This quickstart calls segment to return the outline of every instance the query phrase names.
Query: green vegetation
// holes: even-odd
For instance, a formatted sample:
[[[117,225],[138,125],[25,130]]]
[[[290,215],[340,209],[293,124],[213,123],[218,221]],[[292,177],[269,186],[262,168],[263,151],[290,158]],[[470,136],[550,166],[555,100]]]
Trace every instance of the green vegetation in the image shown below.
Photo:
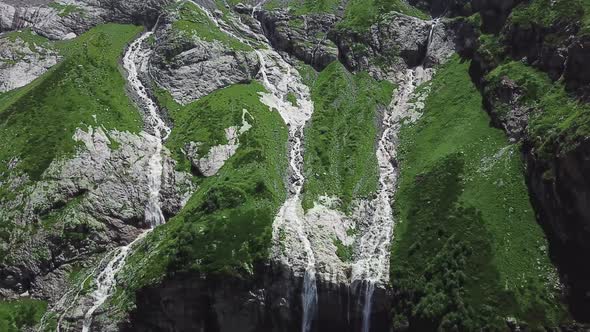
[[[402,128],[400,152],[401,176],[395,208],[397,223],[391,257],[391,282],[399,292],[395,303],[396,324],[410,323],[416,330],[497,330],[505,327],[504,317],[513,316],[528,323],[533,330],[544,326],[556,326],[565,316],[564,310],[556,298],[556,292],[552,287],[557,277],[547,255],[547,242],[535,218],[523,177],[523,168],[518,146],[509,145],[502,131],[489,127],[489,119],[481,107],[481,97],[471,82],[467,72],[468,64],[454,58],[438,72],[432,83],[432,92],[427,99],[423,117],[417,123]]]
[[[356,31],[369,29],[368,28],[373,24],[379,21],[382,16],[390,12],[395,11],[406,15],[413,16],[423,19],[429,19],[430,17],[418,9],[409,5],[404,0],[350,0],[346,8],[344,17],[342,21],[338,23],[338,28],[356,30]]]
[[[529,27],[533,24],[542,27],[549,27],[559,22],[568,23],[584,19],[587,23],[590,18],[590,1],[586,0],[534,0],[529,2],[525,2],[516,7],[512,12],[511,19],[511,23],[526,27]]]
[[[590,106],[586,103],[581,102],[568,95],[562,82],[552,82],[546,74],[517,61],[513,61],[501,65],[487,75],[486,79],[489,83],[487,88],[492,89],[499,83],[502,77],[508,77],[517,83],[523,90],[524,94],[521,100],[524,104],[536,110],[529,121],[528,130],[530,139],[537,149],[538,156],[549,158],[556,155],[561,155],[576,148],[580,142],[590,135]]]
[[[483,58],[486,63],[493,64],[500,64],[504,59],[506,55],[505,48],[501,41],[499,36],[491,34],[482,34],[479,38],[479,46],[478,51],[479,55]]]
[[[353,75],[347,71],[341,63],[334,62],[320,73],[311,90],[315,108],[310,124],[306,130],[305,147],[305,178],[303,204],[305,208],[311,208],[315,200],[322,195],[335,196],[341,199],[345,211],[353,199],[367,196],[376,191],[378,176],[377,162],[375,152],[377,137],[377,108],[388,106],[394,86],[387,82],[377,82],[365,73]]]
[[[55,46],[64,56],[64,60],[32,83],[22,88],[0,97],[0,174],[4,172],[10,160],[17,157],[20,161],[16,169],[28,173],[32,179],[38,179],[54,158],[74,152],[77,143],[71,138],[77,128],[100,125],[108,129],[137,132],[141,129],[141,120],[138,112],[125,93],[125,81],[120,71],[118,61],[126,44],[141,31],[140,27],[125,25],[107,24],[95,28],[72,41],[57,42]]]
[[[287,96],[287,101],[289,101],[294,107],[298,107],[297,97],[296,96],[293,92],[289,92]]]
[[[333,242],[337,249],[335,254],[339,257],[342,262],[351,262],[353,258],[353,249],[352,245],[345,245],[338,239],[334,239]]]
[[[287,169],[287,130],[278,112],[270,110],[259,101],[259,93],[264,90],[258,82],[245,85],[235,85],[215,92],[189,105],[172,107],[171,101],[166,102],[172,118],[176,124],[167,145],[181,161],[184,157],[177,153],[179,147],[194,139],[204,139],[209,144],[219,138],[227,127],[241,124],[242,113],[245,108],[251,116],[247,118],[252,128],[239,136],[240,146],[235,155],[229,159],[217,175],[199,180],[199,187],[180,214],[152,232],[130,256],[124,272],[126,286],[114,298],[115,305],[124,307],[129,296],[134,296],[133,290],[158,280],[169,271],[189,271],[238,276],[246,276],[252,274],[255,263],[267,259],[272,233],[272,223],[280,206],[286,198],[285,174]]]
[[[173,29],[183,38],[191,38],[195,36],[209,42],[218,41],[235,50],[251,50],[250,46],[246,45],[234,38],[229,36],[220,30],[210,18],[202,10],[192,3],[188,2],[183,2],[178,5],[177,9],[179,14],[179,19],[173,22]]]
[[[84,12],[82,8],[78,6],[71,4],[62,4],[54,2],[48,4],[48,6],[53,8],[57,10],[59,16],[64,17],[69,15],[73,13],[82,13]]]
[[[313,13],[335,13],[342,0],[295,0],[291,1],[279,0],[272,0],[265,3],[264,8],[270,10],[274,9],[289,8],[291,13],[295,15],[303,15]]]
[[[7,33],[3,38],[7,38],[11,41],[15,41],[19,39],[26,43],[29,47],[31,51],[36,52],[37,50],[36,46],[51,47],[50,41],[46,38],[39,35],[33,32],[29,27],[21,31],[15,31]]]
[[[43,315],[47,310],[47,302],[39,300],[27,299],[19,299],[21,300],[7,301],[0,301],[0,331],[7,332],[18,332],[28,327],[32,327],[40,321]]]

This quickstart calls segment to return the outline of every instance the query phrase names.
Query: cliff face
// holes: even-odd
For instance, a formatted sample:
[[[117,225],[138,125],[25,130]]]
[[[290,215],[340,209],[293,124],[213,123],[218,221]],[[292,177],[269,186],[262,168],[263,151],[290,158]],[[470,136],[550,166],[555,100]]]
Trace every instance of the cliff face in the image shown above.
[[[293,332],[301,330],[302,305],[301,307],[302,280],[291,275],[290,267],[262,266],[256,270],[254,278],[230,278],[223,276],[188,274],[183,273],[167,278],[159,284],[141,290],[137,295],[137,307],[130,315],[130,321],[121,325],[121,331],[188,331],[201,330],[217,332],[226,331],[274,331]],[[311,331],[359,331],[362,323],[362,308],[358,291],[361,285],[351,287],[335,285],[327,281],[320,281],[318,285],[318,312]],[[374,310],[371,317],[371,326],[377,330],[387,330],[391,324],[390,305],[390,293],[380,289],[375,294]]]
[[[567,16],[558,8],[547,10],[558,12],[552,20],[527,17],[531,12],[523,13],[523,6],[516,8],[506,24],[498,32],[496,40],[483,42],[475,54],[471,69],[472,78],[482,87],[485,108],[491,116],[493,125],[504,129],[513,140],[523,142],[523,153],[525,157],[527,181],[540,223],[544,228],[551,243],[552,257],[559,268],[567,288],[567,296],[576,319],[586,320],[589,314],[588,307],[589,271],[579,258],[589,254],[587,240],[589,225],[589,209],[588,182],[584,178],[590,167],[588,156],[588,140],[584,129],[577,123],[563,126],[560,133],[554,135],[549,127],[540,127],[548,113],[563,106],[563,117],[570,116],[582,123],[585,112],[575,116],[577,108],[586,110],[586,103],[588,96],[588,77],[587,66],[581,64],[587,59],[587,50],[584,46],[587,41],[580,16]],[[510,60],[519,61],[527,66],[514,65],[512,70],[500,69]],[[548,102],[552,98],[559,100],[557,104]],[[534,98],[542,102],[532,102]],[[553,97],[544,97],[547,93]]]

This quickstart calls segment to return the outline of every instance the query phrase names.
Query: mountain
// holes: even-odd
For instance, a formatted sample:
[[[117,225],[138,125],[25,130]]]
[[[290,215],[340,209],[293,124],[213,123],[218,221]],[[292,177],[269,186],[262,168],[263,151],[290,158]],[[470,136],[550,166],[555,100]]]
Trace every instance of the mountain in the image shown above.
[[[530,331],[585,331],[590,329],[590,269],[585,261],[590,253],[590,69],[590,2],[586,0],[63,0],[0,0],[0,331]]]

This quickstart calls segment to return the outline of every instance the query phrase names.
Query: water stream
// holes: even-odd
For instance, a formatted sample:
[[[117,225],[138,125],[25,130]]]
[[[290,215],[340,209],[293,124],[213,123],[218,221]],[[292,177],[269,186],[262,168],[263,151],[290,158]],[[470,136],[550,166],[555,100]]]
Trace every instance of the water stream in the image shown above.
[[[313,320],[317,313],[316,261],[312,246],[306,233],[306,224],[300,196],[305,179],[303,173],[304,158],[303,153],[304,128],[313,113],[313,104],[311,100],[309,88],[302,83],[299,74],[291,65],[284,61],[279,54],[272,50],[256,50],[261,64],[260,72],[264,86],[270,92],[262,95],[261,102],[270,107],[278,110],[289,129],[289,140],[290,144],[289,157],[289,188],[290,197],[285,201],[275,219],[272,227],[278,227],[282,224],[289,223],[294,226],[297,236],[303,247],[307,260],[304,273],[302,300],[303,314],[301,331],[306,332],[311,331]],[[296,96],[297,102],[294,106],[287,98],[288,93],[292,93]]]
[[[370,205],[372,212],[369,225],[359,240],[359,257],[353,265],[352,280],[360,281],[361,289],[363,291],[362,332],[369,332],[372,308],[373,296],[376,285],[388,283],[389,274],[389,256],[394,224],[391,203],[394,197],[399,173],[397,166],[392,161],[396,160],[399,140],[398,135],[402,125],[402,120],[407,117],[415,89],[422,83],[430,80],[432,72],[421,65],[407,70],[392,98],[392,102],[385,112],[382,122],[383,132],[378,142],[377,155],[379,170],[379,183],[377,197]],[[438,20],[433,20],[430,29],[427,41],[425,59],[427,56],[434,29]]]
[[[311,330],[313,321],[317,313],[316,259],[306,232],[305,218],[300,196],[305,179],[303,173],[303,152],[304,128],[313,113],[313,105],[309,88],[304,84],[297,70],[283,59],[272,47],[265,36],[253,31],[238,18],[228,15],[234,26],[241,30],[245,35],[253,37],[256,41],[269,47],[263,49],[246,39],[241,37],[219,22],[215,22],[223,32],[253,47],[259,59],[261,80],[268,93],[261,94],[261,102],[271,109],[276,109],[279,113],[288,127],[289,139],[289,196],[280,209],[273,223],[275,229],[284,223],[292,225],[301,244],[302,244],[306,259],[303,278],[303,290],[301,295],[303,311],[301,331],[306,332]],[[256,11],[264,2],[260,2],[253,7],[252,15],[253,19]],[[290,94],[296,97],[296,103],[291,103],[287,98]],[[206,11],[203,7],[198,7]]]
[[[88,332],[92,324],[94,312],[103,305],[106,300],[111,296],[117,283],[116,274],[125,266],[126,260],[133,246],[143,240],[148,233],[156,227],[166,222],[160,206],[160,194],[163,170],[162,157],[163,142],[169,135],[171,130],[162,119],[159,114],[157,105],[149,96],[147,90],[139,78],[139,72],[145,72],[151,51],[147,48],[143,48],[144,41],[152,35],[158,24],[156,23],[153,30],[143,34],[129,46],[123,58],[123,65],[128,74],[128,82],[138,100],[139,104],[145,112],[144,117],[145,124],[150,133],[142,133],[144,138],[154,146],[153,152],[149,158],[147,173],[149,194],[144,216],[146,224],[151,227],[142,233],[133,241],[127,245],[116,249],[107,265],[98,275],[96,279],[97,288],[91,294],[93,303],[89,310],[85,312],[84,316],[82,332]]]

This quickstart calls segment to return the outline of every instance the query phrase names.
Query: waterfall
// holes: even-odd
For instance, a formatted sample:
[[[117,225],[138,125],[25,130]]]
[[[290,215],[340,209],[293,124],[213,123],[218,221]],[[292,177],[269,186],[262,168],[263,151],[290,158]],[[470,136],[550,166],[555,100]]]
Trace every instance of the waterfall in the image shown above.
[[[84,316],[82,332],[89,332],[93,319],[94,312],[111,296],[115,286],[116,286],[116,274],[124,267],[126,259],[131,250],[134,245],[142,240],[150,231],[144,232],[128,245],[118,248],[114,256],[108,263],[104,269],[99,274],[96,279],[97,289],[90,295],[94,300],[92,307],[84,314]]]
[[[429,33],[427,40],[425,53],[422,62],[421,66],[423,66],[429,53],[430,47],[431,44],[434,31],[434,30],[440,19],[438,18],[436,18],[431,21],[431,23]]]
[[[365,284],[365,292],[364,296],[365,302],[363,307],[362,318],[363,316],[362,325],[362,332],[370,332],[370,319],[372,308],[372,297],[374,292],[375,284],[369,280]]]
[[[123,58],[123,65],[127,72],[129,85],[137,96],[139,103],[145,111],[144,118],[146,126],[152,133],[143,133],[143,137],[154,146],[154,151],[149,158],[147,174],[149,195],[145,209],[144,220],[151,228],[142,233],[133,241],[125,246],[115,249],[113,256],[102,271],[98,275],[96,279],[97,288],[92,293],[93,304],[84,316],[82,332],[88,332],[92,324],[94,312],[103,305],[106,300],[111,296],[117,283],[116,275],[125,265],[127,257],[134,245],[140,242],[154,228],[166,222],[160,206],[160,194],[163,171],[163,160],[162,156],[163,142],[169,135],[171,130],[162,119],[159,114],[157,105],[149,96],[147,90],[139,78],[139,72],[145,71],[151,51],[142,47],[144,41],[152,35],[157,27],[157,22],[152,31],[146,32],[131,44]]]
[[[257,48],[255,44],[231,31],[222,21],[218,21],[202,6],[191,0],[187,0],[196,5],[208,15],[225,34],[253,47],[259,59],[261,65],[259,73],[265,89],[270,92],[261,94],[261,102],[271,109],[277,109],[289,129],[289,171],[290,175],[288,190],[290,194],[288,198],[281,207],[274,220],[273,227],[285,223],[289,223],[293,225],[305,252],[306,262],[303,279],[303,289],[301,294],[303,311],[301,332],[311,331],[313,321],[317,313],[317,295],[315,257],[311,244],[306,234],[305,218],[301,202],[300,194],[305,180],[303,173],[303,151],[304,129],[313,112],[313,103],[311,99],[309,88],[304,84],[297,70],[283,59],[272,47],[265,36],[254,32],[247,26],[231,15],[226,16],[233,20],[234,25],[249,36],[253,36],[257,41],[269,45],[268,49]],[[297,99],[297,106],[290,103],[286,97],[292,93]],[[252,17],[254,18],[256,11],[265,1],[257,3],[253,8]]]
[[[395,192],[398,178],[398,168],[392,161],[396,159],[397,154],[398,136],[401,125],[401,120],[407,117],[411,105],[410,101],[418,85],[429,80],[432,74],[432,70],[426,70],[421,65],[407,70],[392,98],[392,102],[384,114],[382,124],[383,132],[378,142],[377,157],[379,168],[379,184],[377,197],[368,207],[374,211],[367,229],[359,241],[360,254],[353,266],[353,280],[363,281],[364,286],[364,302],[362,312],[362,332],[369,332],[373,296],[376,284],[381,282],[386,283],[389,275],[388,267],[390,244],[394,226],[393,213],[391,206]],[[438,19],[434,19],[431,24],[424,59],[428,56],[429,49]]]
[[[304,160],[302,143],[304,138],[304,128],[313,113],[313,104],[310,97],[309,88],[303,84],[296,70],[281,58],[279,54],[271,50],[256,50],[261,64],[260,72],[264,86],[270,92],[263,95],[261,100],[265,105],[278,110],[289,129],[290,148],[289,153],[289,170],[291,174],[289,182],[289,191],[291,195],[284,203],[276,217],[273,224],[276,226],[282,223],[291,223],[295,228],[298,238],[302,244],[307,259],[303,279],[303,289],[301,294],[303,311],[301,332],[311,331],[313,321],[317,312],[317,295],[315,257],[311,244],[306,234],[306,228],[305,219],[300,197],[301,192],[305,179],[303,173],[303,166]],[[297,106],[292,105],[287,99],[288,93],[295,93],[297,100]],[[274,64],[272,76],[272,81],[269,77],[267,59]]]

